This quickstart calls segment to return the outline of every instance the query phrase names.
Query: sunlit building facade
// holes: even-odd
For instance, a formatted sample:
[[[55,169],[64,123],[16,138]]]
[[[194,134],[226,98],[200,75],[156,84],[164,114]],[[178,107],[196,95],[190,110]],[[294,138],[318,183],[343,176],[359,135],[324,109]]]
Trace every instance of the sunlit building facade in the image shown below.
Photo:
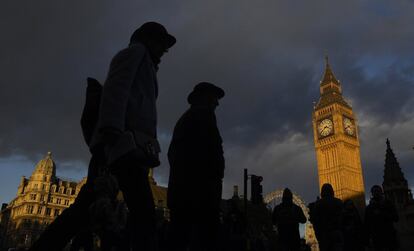
[[[40,235],[47,226],[59,215],[74,202],[81,188],[87,182],[85,177],[79,182],[72,181],[65,179],[56,176],[56,165],[52,158],[50,151],[43,159],[39,161],[30,177],[31,178],[22,177],[18,187],[16,196],[9,204],[3,204],[0,214],[0,250],[7,250],[12,247],[29,247]],[[149,179],[158,218],[168,219],[169,216],[167,208],[167,188],[157,185],[150,171]],[[119,197],[122,201],[122,192]]]
[[[17,192],[16,196],[7,206],[5,205],[1,213],[2,237],[2,247],[28,247],[54,219],[73,203],[82,186],[86,182],[86,178],[79,182],[72,181],[60,178],[56,176],[56,166],[53,160],[50,151],[43,159],[38,162],[30,178],[22,177]]]

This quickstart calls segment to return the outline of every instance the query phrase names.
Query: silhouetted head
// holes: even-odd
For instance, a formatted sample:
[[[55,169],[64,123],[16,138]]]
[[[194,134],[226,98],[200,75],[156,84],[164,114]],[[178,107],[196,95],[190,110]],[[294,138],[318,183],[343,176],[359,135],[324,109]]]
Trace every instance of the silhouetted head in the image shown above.
[[[292,203],[293,201],[293,195],[290,189],[289,188],[285,188],[283,192],[282,199],[283,203]]]
[[[323,184],[323,185],[321,189],[321,197],[323,198],[334,197],[334,191],[332,185],[328,183],[327,183]]]
[[[213,84],[206,82],[201,82],[194,87],[193,91],[189,94],[187,99],[188,103],[192,105],[196,105],[207,106],[213,109],[219,105],[218,100],[222,98],[225,94],[224,90],[217,86]]]
[[[371,191],[372,197],[377,200],[382,199],[383,197],[383,192],[382,187],[378,185],[374,185],[373,187],[372,185]]]
[[[176,43],[175,37],[169,34],[164,26],[158,23],[154,22],[145,23],[133,33],[130,39],[130,44],[133,44],[139,42],[143,43],[148,49],[155,60],[157,65],[164,53]]]

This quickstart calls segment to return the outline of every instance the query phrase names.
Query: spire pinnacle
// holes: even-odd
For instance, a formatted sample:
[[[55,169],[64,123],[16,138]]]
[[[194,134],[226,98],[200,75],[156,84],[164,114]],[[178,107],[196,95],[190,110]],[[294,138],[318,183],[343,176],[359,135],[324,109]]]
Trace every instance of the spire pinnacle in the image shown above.
[[[388,137],[386,141],[387,147],[385,159],[385,164],[383,186],[386,198],[392,200],[396,205],[403,206],[410,201],[412,201],[412,196],[409,188],[408,187],[408,183],[404,176],[404,174],[390,145]]]
[[[322,85],[328,84],[332,82],[338,85],[339,85],[339,81],[338,81],[333,73],[333,72],[330,66],[329,61],[328,55],[325,55],[325,72],[323,78],[321,82],[321,86]]]
[[[395,182],[396,181],[405,181],[404,175],[400,167],[397,159],[390,145],[390,141],[387,137],[386,143],[387,147],[386,152],[385,163],[384,178],[384,182],[387,183],[391,181]]]

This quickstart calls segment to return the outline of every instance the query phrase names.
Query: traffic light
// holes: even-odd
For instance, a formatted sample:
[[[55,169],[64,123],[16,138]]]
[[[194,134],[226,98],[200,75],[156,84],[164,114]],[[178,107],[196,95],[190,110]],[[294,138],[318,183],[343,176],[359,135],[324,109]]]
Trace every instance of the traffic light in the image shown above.
[[[251,175],[251,198],[252,204],[258,205],[263,203],[263,194],[262,196],[263,189],[261,183],[263,180],[263,178],[261,176]]]

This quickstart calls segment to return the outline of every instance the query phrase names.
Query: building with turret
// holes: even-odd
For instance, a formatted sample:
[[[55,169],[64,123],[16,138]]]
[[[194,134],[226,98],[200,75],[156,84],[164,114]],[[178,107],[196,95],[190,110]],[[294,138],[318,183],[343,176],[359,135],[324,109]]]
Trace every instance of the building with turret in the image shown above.
[[[7,250],[12,247],[29,247],[40,235],[47,226],[59,215],[74,202],[81,188],[86,182],[86,177],[78,182],[68,180],[56,176],[56,165],[52,158],[50,151],[35,167],[35,169],[29,178],[23,176],[20,181],[15,198],[10,203],[2,205],[0,215],[0,250]],[[153,195],[157,216],[158,218],[169,219],[169,213],[167,207],[167,188],[158,185],[153,177],[151,170],[148,178]],[[119,197],[122,201],[122,192]]]
[[[86,178],[78,182],[63,179],[56,176],[56,166],[53,160],[50,151],[43,159],[39,161],[32,174],[29,178],[22,176],[17,192],[16,197],[7,205],[2,208],[1,217],[0,217],[2,229],[2,247],[16,247],[21,246],[25,247],[29,246],[54,219],[73,203],[86,179]]]
[[[398,212],[399,220],[396,226],[401,247],[401,250],[414,250],[414,202],[412,194],[407,181],[404,176],[404,174],[391,147],[389,140],[387,138],[386,144],[387,146],[385,160],[383,182],[382,186],[384,191],[385,197],[389,200],[393,202]]]

